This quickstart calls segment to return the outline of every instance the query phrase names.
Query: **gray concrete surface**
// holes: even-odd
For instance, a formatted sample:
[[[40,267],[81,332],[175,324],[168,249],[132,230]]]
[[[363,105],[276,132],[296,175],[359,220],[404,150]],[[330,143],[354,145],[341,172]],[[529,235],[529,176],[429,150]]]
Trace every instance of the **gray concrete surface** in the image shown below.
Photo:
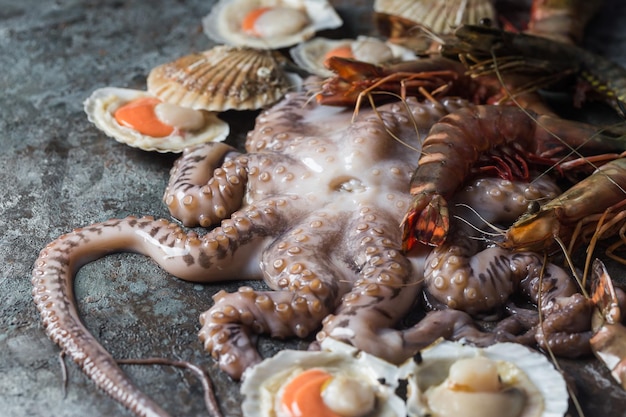
[[[128,416],[127,412],[95,388],[72,363],[68,363],[68,387],[64,389],[58,348],[46,338],[31,300],[30,272],[35,258],[46,243],[71,229],[114,217],[149,214],[158,217],[170,217],[160,199],[174,157],[132,149],[105,137],[87,121],[81,103],[94,89],[105,86],[144,88],[147,72],[156,65],[194,51],[206,49],[212,45],[201,31],[200,18],[210,10],[213,0],[98,1],[60,0],[55,1],[23,0],[18,2],[2,0],[0,6],[0,182],[2,189],[0,205],[0,416]],[[198,314],[210,306],[210,296],[222,287],[231,292],[240,284],[203,286],[186,283],[167,275],[148,259],[128,253],[107,257],[83,268],[77,278],[76,297],[87,326],[117,358],[160,356],[188,360],[205,368],[211,375],[226,416],[240,416],[238,386],[219,371],[196,339]],[[168,368],[128,366],[130,377],[173,414],[181,416],[204,415],[200,386],[191,374]],[[587,415],[621,416],[626,397],[595,361],[564,362],[564,366],[575,379]],[[606,9],[590,28],[587,46],[626,65],[626,31],[619,26],[626,15],[626,6],[622,0],[607,0]],[[230,113],[225,116],[236,127],[232,139],[236,144],[253,124],[254,113]],[[356,9],[341,1],[340,10],[352,28],[368,22],[364,6],[370,2],[359,2]],[[282,347],[282,343],[261,339],[262,351],[269,356]],[[289,346],[305,346],[294,341]]]

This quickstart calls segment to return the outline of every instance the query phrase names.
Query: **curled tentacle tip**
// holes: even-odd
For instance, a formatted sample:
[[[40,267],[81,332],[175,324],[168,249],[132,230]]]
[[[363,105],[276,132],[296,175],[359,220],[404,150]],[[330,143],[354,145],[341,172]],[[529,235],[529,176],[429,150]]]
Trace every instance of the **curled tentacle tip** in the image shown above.
[[[245,378],[245,371],[262,361],[262,358],[255,352],[238,352],[236,353],[232,351],[219,356],[219,367],[225,372],[234,380],[240,380]]]

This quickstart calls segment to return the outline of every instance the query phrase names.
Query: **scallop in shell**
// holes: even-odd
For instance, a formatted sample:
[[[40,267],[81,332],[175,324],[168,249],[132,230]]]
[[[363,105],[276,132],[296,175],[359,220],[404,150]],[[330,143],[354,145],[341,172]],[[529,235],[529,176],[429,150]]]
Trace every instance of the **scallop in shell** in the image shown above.
[[[277,49],[291,46],[313,37],[315,33],[321,30],[338,28],[343,24],[342,20],[327,0],[220,0],[202,20],[204,31],[208,37],[217,42],[238,46],[246,46],[264,49]]]
[[[444,417],[462,415],[466,417],[562,417],[568,409],[568,396],[566,384],[562,376],[547,359],[544,355],[518,344],[510,343],[500,343],[484,348],[473,347],[454,342],[442,341],[421,352],[421,359],[418,363],[411,361],[404,365],[408,371],[408,390],[407,409],[409,417]]]
[[[286,73],[282,70],[279,58],[271,51],[220,45],[204,52],[191,54],[153,68],[147,78],[148,91],[163,101],[185,107],[210,111],[243,110],[257,109],[270,105],[281,99],[293,85]]]
[[[386,64],[399,61],[415,59],[415,54],[410,50],[401,46],[372,37],[361,36],[356,39],[347,39],[337,40],[318,37],[298,45],[290,49],[290,53],[295,63],[300,67],[313,74],[325,77],[332,76],[333,72],[324,66],[324,62],[329,56],[338,55],[377,65]]]
[[[122,143],[148,151],[169,152],[179,153],[187,146],[213,141],[222,141],[229,135],[229,127],[227,123],[221,120],[213,113],[206,111],[183,108],[169,104],[161,103],[152,95],[144,91],[122,88],[106,87],[95,90],[84,103],[84,109],[88,116],[89,121],[109,136]],[[136,104],[140,107],[139,117],[146,115],[150,118],[151,123],[143,122],[145,128],[142,132],[129,123],[124,123],[124,119],[120,119],[118,111]]]
[[[389,417],[406,416],[405,402],[396,395],[398,367],[343,343],[327,338],[322,343],[322,351],[307,351],[285,350],[251,368],[244,373],[241,391],[245,398],[241,408],[245,417],[293,417],[297,415],[303,417],[337,416],[346,417],[366,416],[371,417]]]
[[[495,9],[492,0],[416,0],[412,1],[400,0],[374,0],[374,12],[383,14],[400,17],[425,26],[437,34],[451,34],[455,28],[463,24],[479,24],[484,18],[495,22]]]

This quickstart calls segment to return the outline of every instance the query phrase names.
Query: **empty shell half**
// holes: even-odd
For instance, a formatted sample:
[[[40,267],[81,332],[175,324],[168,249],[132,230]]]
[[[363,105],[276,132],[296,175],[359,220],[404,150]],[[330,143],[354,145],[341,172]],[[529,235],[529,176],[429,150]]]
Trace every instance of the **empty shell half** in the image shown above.
[[[318,37],[298,45],[290,49],[290,53],[295,63],[300,67],[313,74],[325,77],[334,76],[333,72],[324,66],[324,61],[331,56],[339,56],[379,65],[387,64],[400,61],[415,59],[416,55],[410,50],[401,46],[372,37],[361,36],[356,39],[347,39],[337,40]]]
[[[84,103],[84,109],[90,121],[107,135],[122,143],[148,151],[168,152],[179,153],[187,146],[214,141],[222,141],[229,135],[229,127],[227,123],[221,120],[212,112],[190,109],[162,102],[147,92],[138,90],[110,87],[104,87],[94,91]]]
[[[280,58],[272,51],[241,47],[235,47],[220,45],[204,52],[191,54],[153,68],[147,78],[147,91],[165,102],[189,108],[220,112],[232,109],[239,110],[257,109],[271,105],[283,97],[288,90],[293,88],[293,84],[281,66]]]
[[[544,355],[519,344],[511,343],[500,343],[484,348],[479,348],[448,341],[442,341],[422,351],[419,361],[411,360],[404,365],[408,371],[408,389],[407,408],[409,417],[455,417],[459,415],[467,417],[561,417],[567,412],[569,399],[565,380]]]
[[[202,21],[205,34],[215,42],[238,46],[246,46],[264,49],[278,49],[291,46],[313,37],[315,33],[321,30],[338,28],[343,24],[342,20],[327,0],[220,0]]]

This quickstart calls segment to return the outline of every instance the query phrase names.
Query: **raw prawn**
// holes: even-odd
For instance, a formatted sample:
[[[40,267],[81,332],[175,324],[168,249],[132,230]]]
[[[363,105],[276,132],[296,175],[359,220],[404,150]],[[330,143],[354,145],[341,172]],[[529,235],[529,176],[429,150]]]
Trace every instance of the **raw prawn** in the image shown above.
[[[449,227],[449,218],[447,200],[460,188],[471,173],[481,156],[500,147],[506,148],[502,154],[495,156],[496,169],[501,176],[528,179],[527,159],[541,160],[545,163],[567,148],[583,151],[589,148],[604,152],[616,147],[623,147],[620,141],[598,134],[596,127],[584,123],[565,120],[547,115],[538,116],[516,107],[508,106],[475,106],[465,108],[444,117],[432,127],[423,144],[421,157],[410,183],[410,192],[414,199],[402,222],[403,234],[403,250],[408,251],[418,242],[437,247],[445,241]],[[558,141],[555,137],[563,138],[568,144]],[[517,165],[519,170],[508,169]]]
[[[540,208],[537,212],[522,216],[507,230],[505,240],[500,246],[515,250],[544,252],[554,247],[556,238],[569,243],[570,251],[576,240],[589,242],[595,233],[595,240],[616,234],[626,219],[626,212],[622,210],[616,212],[615,208],[621,207],[626,197],[626,158],[619,158],[607,163],[599,168],[595,172]],[[611,221],[600,224],[600,229],[596,230],[600,220],[604,220],[609,216]]]
[[[442,47],[442,55],[458,57],[467,64],[469,72],[472,76],[476,77],[497,72],[501,74],[520,74],[530,77],[531,83],[525,88],[535,90],[545,87],[549,87],[571,76],[576,76],[586,81],[594,92],[602,96],[621,114],[620,103],[626,102],[626,69],[609,60],[575,45],[570,45],[537,36],[508,32],[486,26],[462,25],[455,32],[455,38]],[[575,99],[575,104],[580,104],[584,98],[584,91],[578,90]]]
[[[592,299],[598,309],[592,320],[592,326],[594,333],[590,341],[592,352],[610,369],[612,376],[626,390],[626,328],[621,322],[621,311],[618,294],[604,265],[600,260],[596,259],[593,265],[592,283],[593,289]]]
[[[320,104],[338,106],[354,106],[358,109],[363,97],[377,94],[373,99],[378,102],[396,100],[399,96],[403,98],[410,96],[420,96],[442,97],[447,95],[466,96],[471,94],[471,79],[465,74],[466,70],[462,63],[441,57],[408,61],[386,66],[380,66],[347,58],[332,56],[325,61],[325,65],[337,75],[326,80],[316,98]]]
[[[380,66],[347,58],[332,56],[325,61],[325,65],[337,75],[323,81],[321,92],[316,93],[316,100],[323,105],[340,106],[354,106],[356,115],[365,97],[372,106],[382,103],[412,96],[433,101],[448,96],[455,96],[464,98],[475,104],[503,104],[509,97],[507,92],[515,91],[516,102],[528,109],[541,114],[554,114],[535,91],[526,91],[527,78],[520,74],[509,75],[503,80],[493,75],[484,75],[480,77],[471,77],[463,63],[440,56],[413,60],[385,66]]]

